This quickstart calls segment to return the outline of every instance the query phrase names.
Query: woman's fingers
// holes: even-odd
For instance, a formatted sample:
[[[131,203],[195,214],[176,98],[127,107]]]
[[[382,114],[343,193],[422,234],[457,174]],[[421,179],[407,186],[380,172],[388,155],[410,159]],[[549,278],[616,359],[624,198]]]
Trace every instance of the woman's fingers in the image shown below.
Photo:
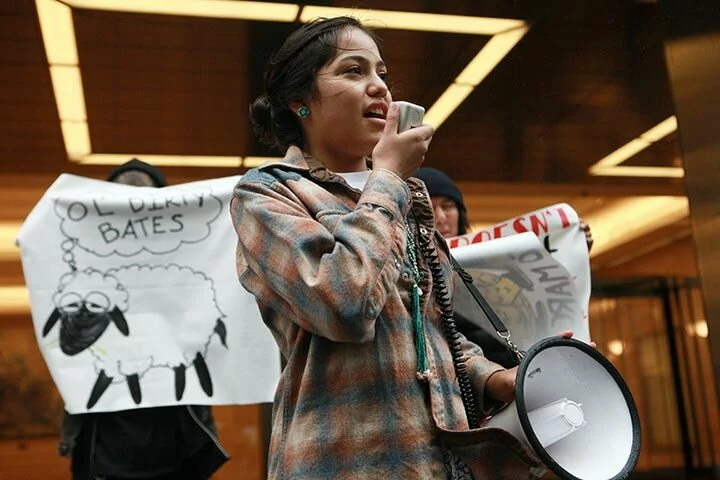
[[[511,369],[501,370],[494,373],[488,378],[485,388],[488,396],[493,399],[507,403],[512,401],[515,397],[516,379],[518,366]]]
[[[559,333],[558,336],[565,338],[572,338],[573,334],[573,330],[566,330]],[[591,341],[587,343],[594,348],[598,348],[595,342]]]

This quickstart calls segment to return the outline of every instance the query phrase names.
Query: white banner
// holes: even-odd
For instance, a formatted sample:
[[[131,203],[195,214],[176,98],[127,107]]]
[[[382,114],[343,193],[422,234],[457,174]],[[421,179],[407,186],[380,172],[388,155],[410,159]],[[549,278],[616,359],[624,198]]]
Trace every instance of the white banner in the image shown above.
[[[568,329],[573,330],[575,338],[590,342],[588,312],[591,284],[589,258],[585,235],[579,228],[580,221],[576,212],[568,204],[557,204],[514,218],[482,231],[448,239],[450,249],[458,261],[474,277],[474,282],[512,333],[514,342],[525,350],[538,341]],[[495,331],[463,285],[458,283],[455,288],[455,311],[490,332]]]
[[[246,404],[272,401],[280,370],[280,355],[276,345],[262,321],[255,300],[238,282],[235,261],[236,237],[229,214],[229,203],[237,176],[160,188],[134,187],[63,174],[50,187],[23,224],[18,237],[26,283],[30,293],[32,316],[38,344],[69,413],[96,412],[181,404]]]

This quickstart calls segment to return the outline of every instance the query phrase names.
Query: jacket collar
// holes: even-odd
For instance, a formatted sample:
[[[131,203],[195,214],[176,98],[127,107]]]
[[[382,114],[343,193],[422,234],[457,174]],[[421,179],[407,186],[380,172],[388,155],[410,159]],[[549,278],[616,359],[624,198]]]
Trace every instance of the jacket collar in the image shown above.
[[[302,151],[299,147],[292,145],[287,150],[283,159],[266,163],[259,167],[259,169],[280,168],[308,175],[317,182],[339,183],[343,185],[356,195],[356,190],[349,187],[343,178],[330,170],[316,158]],[[434,231],[434,217],[429,194],[423,182],[419,178],[411,177],[405,180],[411,192],[412,213],[420,226],[425,226],[428,231]],[[373,167],[371,157],[365,157],[369,168]],[[440,244],[444,246],[444,240]]]

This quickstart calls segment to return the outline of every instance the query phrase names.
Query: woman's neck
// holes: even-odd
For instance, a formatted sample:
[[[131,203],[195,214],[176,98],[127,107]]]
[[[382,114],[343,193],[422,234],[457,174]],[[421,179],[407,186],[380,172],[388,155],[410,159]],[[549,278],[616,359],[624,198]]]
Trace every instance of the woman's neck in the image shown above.
[[[327,149],[317,148],[307,145],[306,152],[319,161],[329,170],[336,173],[358,172],[368,170],[365,156],[349,155]]]

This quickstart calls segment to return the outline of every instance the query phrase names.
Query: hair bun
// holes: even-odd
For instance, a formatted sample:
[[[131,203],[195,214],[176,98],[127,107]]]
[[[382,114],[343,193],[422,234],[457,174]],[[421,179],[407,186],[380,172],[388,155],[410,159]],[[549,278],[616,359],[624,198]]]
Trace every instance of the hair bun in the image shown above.
[[[272,107],[269,99],[267,95],[263,94],[253,101],[249,110],[251,124],[254,132],[260,141],[270,145],[274,145],[276,141],[272,126],[273,122],[272,115]]]

